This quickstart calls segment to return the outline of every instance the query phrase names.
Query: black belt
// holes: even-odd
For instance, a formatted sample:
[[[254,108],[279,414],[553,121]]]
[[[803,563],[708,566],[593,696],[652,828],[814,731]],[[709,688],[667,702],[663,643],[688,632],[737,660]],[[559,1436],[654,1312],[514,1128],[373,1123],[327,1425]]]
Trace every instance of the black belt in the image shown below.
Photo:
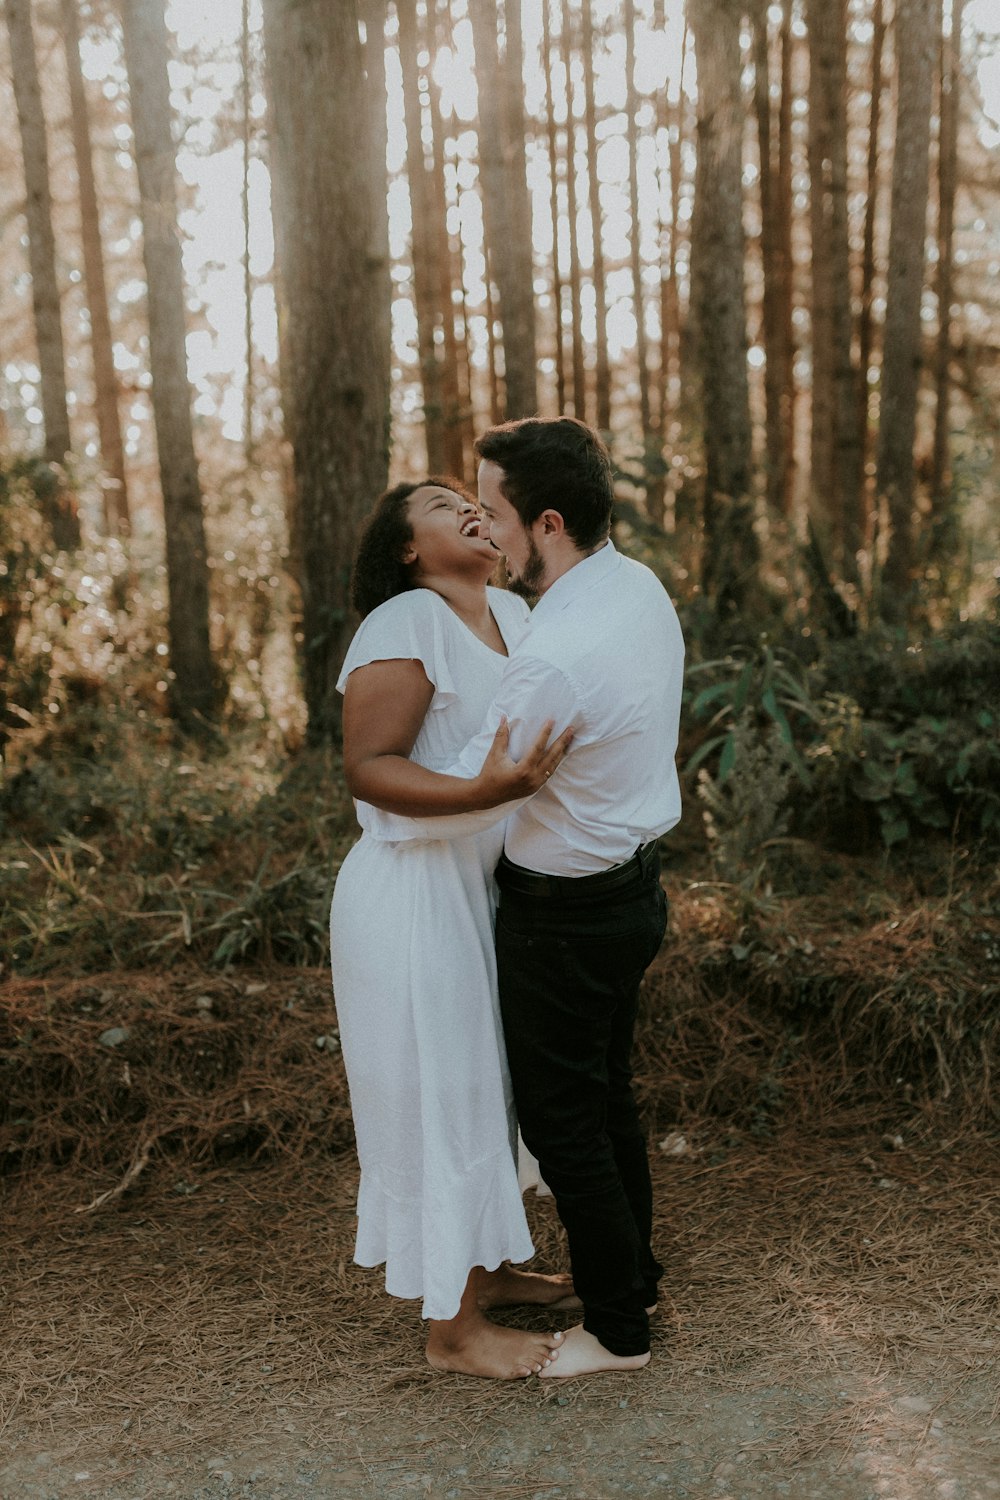
[[[634,883],[637,878],[645,876],[651,868],[659,869],[659,840],[655,839],[641,847],[625,862],[594,874],[574,877],[550,875],[526,869],[508,860],[505,854],[501,857],[495,873],[500,890],[535,897],[554,897],[571,898],[607,893]]]

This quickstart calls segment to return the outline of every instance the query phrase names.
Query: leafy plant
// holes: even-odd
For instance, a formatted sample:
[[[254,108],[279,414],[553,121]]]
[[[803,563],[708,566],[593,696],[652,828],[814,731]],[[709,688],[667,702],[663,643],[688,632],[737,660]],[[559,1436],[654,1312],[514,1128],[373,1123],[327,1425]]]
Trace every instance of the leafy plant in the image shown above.
[[[684,769],[691,773],[718,750],[718,779],[724,783],[736,761],[738,727],[745,716],[758,723],[772,722],[786,750],[788,762],[804,786],[809,784],[809,770],[797,747],[793,721],[815,722],[819,714],[793,660],[781,657],[764,641],[756,653],[743,662],[733,657],[697,664],[689,670],[688,678],[714,672],[716,679],[699,690],[689,704],[689,710],[695,717],[707,721],[709,736],[689,759]]]
[[[992,660],[1000,676],[1000,631],[980,623],[918,645],[880,634],[822,648],[810,664],[763,641],[754,652],[695,664],[689,671],[688,715],[704,725],[705,737],[686,761],[686,773],[707,771],[721,790],[752,742],[751,728],[759,734],[770,724],[791,774],[786,781],[790,828],[824,838],[838,825],[849,832],[853,846],[870,826],[888,849],[919,836],[961,828],[974,839],[995,837],[1000,830],[1000,717],[983,696]],[[753,753],[758,778],[768,777],[772,800],[783,767],[766,772],[757,746]],[[738,799],[748,820],[762,815],[748,788]]]
[[[776,722],[759,728],[745,708],[730,732],[731,760],[726,775],[713,778],[704,766],[698,773],[698,794],[704,805],[705,821],[715,867],[723,880],[752,887],[764,871],[767,843],[786,834],[791,816],[787,793],[793,774],[792,753]]]

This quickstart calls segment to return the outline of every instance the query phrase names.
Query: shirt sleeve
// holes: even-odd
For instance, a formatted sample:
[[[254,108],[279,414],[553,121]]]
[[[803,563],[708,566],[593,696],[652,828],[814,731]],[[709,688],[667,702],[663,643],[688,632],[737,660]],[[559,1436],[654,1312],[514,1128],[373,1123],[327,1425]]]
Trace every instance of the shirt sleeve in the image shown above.
[[[506,668],[497,693],[480,730],[457,759],[444,773],[469,779],[477,775],[489,751],[502,715],[507,717],[511,730],[510,752],[515,761],[521,758],[536,738],[546,720],[554,719],[553,738],[572,725],[578,736],[585,728],[579,693],[563,672],[553,665],[526,654],[513,657]],[[386,816],[386,837],[401,841],[467,837],[491,827],[525,805],[529,798],[523,798],[479,811],[421,817]],[[554,795],[556,788],[548,784],[533,795]],[[553,783],[558,782],[559,768],[553,774]]]

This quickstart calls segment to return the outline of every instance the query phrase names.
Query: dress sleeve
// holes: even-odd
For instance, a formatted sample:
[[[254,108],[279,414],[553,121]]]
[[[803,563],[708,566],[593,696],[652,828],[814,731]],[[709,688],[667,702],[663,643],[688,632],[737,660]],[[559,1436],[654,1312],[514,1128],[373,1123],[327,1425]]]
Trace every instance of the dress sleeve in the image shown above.
[[[337,684],[337,690],[343,693],[352,672],[375,661],[404,659],[420,661],[435,690],[432,711],[457,695],[448,660],[441,614],[433,595],[427,589],[413,589],[394,597],[376,608],[363,620],[348,649]]]

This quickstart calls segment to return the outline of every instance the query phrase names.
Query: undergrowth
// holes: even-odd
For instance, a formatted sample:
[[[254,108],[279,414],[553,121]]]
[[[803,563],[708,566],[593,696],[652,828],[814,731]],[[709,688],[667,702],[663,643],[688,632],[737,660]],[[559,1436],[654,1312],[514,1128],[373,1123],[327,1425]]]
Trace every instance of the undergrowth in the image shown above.
[[[23,974],[166,966],[186,956],[208,964],[322,962],[326,951],[327,916],[336,872],[357,831],[334,750],[305,750],[289,761],[282,744],[246,730],[223,745],[176,743],[167,724],[99,704],[82,710],[29,745],[24,737],[11,755],[0,797],[0,942],[7,967]]]
[[[685,761],[688,774],[698,771],[718,869],[727,879],[756,880],[766,864],[767,845],[785,834],[853,852],[902,846],[904,853],[939,834],[990,859],[1000,844],[1000,707],[988,684],[1000,679],[1000,624],[982,621],[959,626],[915,644],[884,633],[808,647],[799,642],[775,645],[767,640],[728,657],[694,662],[688,672],[686,713],[700,740]]]

